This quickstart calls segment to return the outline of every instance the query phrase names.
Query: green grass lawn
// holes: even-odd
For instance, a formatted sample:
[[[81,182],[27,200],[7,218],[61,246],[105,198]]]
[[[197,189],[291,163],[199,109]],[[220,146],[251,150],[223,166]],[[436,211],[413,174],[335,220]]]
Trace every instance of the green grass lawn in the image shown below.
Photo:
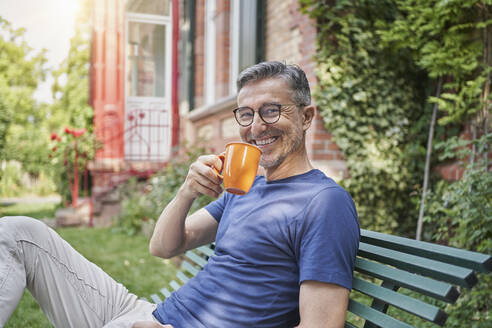
[[[17,203],[9,205],[0,205],[0,217],[7,216],[23,215],[28,216],[39,219],[44,218],[54,218],[56,209],[58,205],[54,203]]]
[[[130,236],[120,233],[112,233],[108,228],[64,228],[58,230],[61,236],[88,259],[99,266],[117,281],[126,286],[130,291],[140,296],[148,296],[166,285],[175,275],[176,269],[172,262],[152,257],[148,251],[148,238],[141,236]],[[31,327],[35,328],[42,327],[52,327],[29,292],[25,291],[19,305],[13,315],[4,328]],[[1,210],[0,216],[5,215],[5,210]],[[22,205],[22,209],[27,208]],[[34,210],[29,213],[37,212]]]

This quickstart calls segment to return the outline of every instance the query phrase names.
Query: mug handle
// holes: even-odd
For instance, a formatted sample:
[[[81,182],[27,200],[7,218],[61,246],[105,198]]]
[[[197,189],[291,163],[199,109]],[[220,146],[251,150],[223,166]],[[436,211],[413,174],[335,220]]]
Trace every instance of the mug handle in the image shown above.
[[[220,177],[222,179],[224,178],[223,175],[219,174],[223,171],[221,169],[220,173],[213,165],[212,168],[214,170],[218,177]],[[222,162],[223,166],[224,165],[225,157],[225,153],[220,153],[222,154],[217,155]]]

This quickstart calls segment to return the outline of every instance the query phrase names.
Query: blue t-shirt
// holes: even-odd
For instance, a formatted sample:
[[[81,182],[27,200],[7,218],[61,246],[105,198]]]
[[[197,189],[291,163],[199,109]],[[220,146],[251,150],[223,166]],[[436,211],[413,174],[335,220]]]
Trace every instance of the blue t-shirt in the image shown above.
[[[348,193],[319,170],[312,170],[303,174],[269,182],[264,177],[258,176],[248,194],[241,196],[225,193],[222,197],[206,206],[206,210],[219,222],[216,238],[215,254],[209,259],[203,270],[158,306],[154,314],[159,321],[172,325],[176,328],[273,327],[291,327],[299,324],[299,285],[307,279],[336,284],[351,290],[354,262],[358,248],[360,233],[355,206]]]

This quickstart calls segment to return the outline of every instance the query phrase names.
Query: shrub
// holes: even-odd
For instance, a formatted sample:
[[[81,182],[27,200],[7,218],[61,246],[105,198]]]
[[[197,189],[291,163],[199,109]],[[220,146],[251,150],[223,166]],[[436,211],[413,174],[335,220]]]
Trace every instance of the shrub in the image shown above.
[[[161,171],[152,176],[148,181],[138,183],[134,178],[123,189],[123,194],[125,198],[122,203],[122,208],[116,229],[125,231],[130,234],[135,234],[141,231],[144,222],[154,226],[162,211],[175,196],[186,177],[189,167],[198,157],[206,152],[205,148],[197,146],[189,147],[185,145],[182,148],[182,155],[172,158],[168,165]],[[210,197],[203,195],[195,200],[190,210],[190,214],[204,206],[214,199]]]

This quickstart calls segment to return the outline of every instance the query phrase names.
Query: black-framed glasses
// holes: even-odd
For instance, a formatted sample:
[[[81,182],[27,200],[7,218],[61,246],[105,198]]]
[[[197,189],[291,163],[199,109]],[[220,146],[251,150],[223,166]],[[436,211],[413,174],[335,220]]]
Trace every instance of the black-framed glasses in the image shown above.
[[[273,124],[279,121],[282,107],[291,106],[297,106],[294,104],[281,104],[268,103],[261,105],[257,112],[264,123]],[[252,124],[254,119],[255,110],[249,107],[240,107],[233,110],[235,118],[239,125],[246,127]]]

